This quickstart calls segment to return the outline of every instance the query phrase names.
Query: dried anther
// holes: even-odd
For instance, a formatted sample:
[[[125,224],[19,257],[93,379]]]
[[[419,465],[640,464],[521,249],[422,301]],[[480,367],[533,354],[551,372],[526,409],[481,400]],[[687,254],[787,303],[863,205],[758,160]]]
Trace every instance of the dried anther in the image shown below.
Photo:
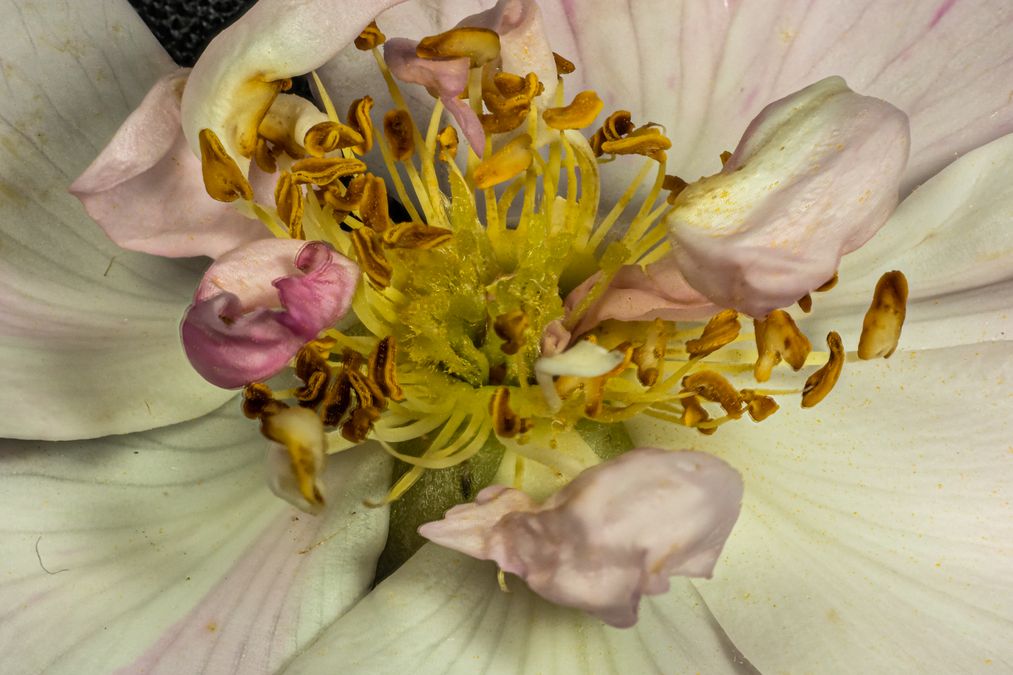
[[[361,136],[363,140],[362,144],[354,146],[352,150],[358,154],[366,154],[372,149],[373,141],[373,128],[370,113],[374,103],[372,97],[367,96],[354,100],[350,105],[347,116],[348,126]]]
[[[235,161],[227,152],[218,136],[211,129],[202,129],[199,134],[199,141],[203,178],[206,190],[211,197],[219,201],[231,202],[241,198],[248,201],[253,199],[253,189]]]
[[[884,274],[877,283],[871,305],[865,316],[858,349],[858,357],[864,360],[880,357],[889,358],[897,347],[906,313],[906,306],[908,294],[908,286],[906,278],[900,271],[892,271]]]
[[[272,414],[288,406],[274,399],[272,390],[266,384],[255,382],[247,385],[243,391],[242,411],[248,419],[257,419],[266,414]]]
[[[380,237],[372,230],[368,228],[360,228],[351,233],[351,238],[357,261],[362,268],[363,272],[369,281],[379,288],[385,288],[390,285],[393,269],[386,257],[380,245]]]
[[[716,431],[716,427],[702,428],[699,425],[710,420],[710,416],[699,401],[696,396],[688,396],[680,399],[683,409],[681,420],[684,425],[690,427],[695,427],[700,432],[706,435],[711,435]]]
[[[294,182],[303,184],[310,183],[322,186],[329,184],[340,178],[366,172],[366,166],[362,161],[355,159],[348,159],[339,157],[329,158],[310,157],[293,163],[291,169]]]
[[[420,58],[434,60],[445,60],[465,57],[469,57],[471,67],[480,67],[500,56],[500,39],[498,34],[491,29],[472,27],[462,27],[449,30],[440,34],[423,38],[416,47],[416,55]]]
[[[361,134],[354,129],[338,122],[328,121],[316,124],[304,134],[303,144],[309,154],[316,157],[322,157],[327,153],[340,149],[353,147],[362,144],[364,140]]]
[[[437,139],[439,143],[440,149],[439,159],[445,162],[449,162],[453,160],[456,155],[459,143],[459,138],[455,128],[448,125],[438,133]]]
[[[499,436],[505,438],[512,438],[531,430],[532,424],[530,419],[520,417],[510,408],[509,401],[510,393],[508,387],[501,387],[494,392],[490,402],[490,410],[494,432]]]
[[[564,107],[546,109],[542,116],[546,124],[551,128],[561,130],[583,128],[591,124],[600,112],[603,106],[603,102],[595,92],[590,90],[578,93],[570,104]]]
[[[830,354],[828,362],[806,380],[803,391],[801,404],[804,408],[814,406],[825,398],[830,392],[838,380],[843,368],[845,357],[841,336],[835,332],[830,332],[826,339]]]
[[[529,318],[523,310],[516,309],[496,317],[493,324],[494,331],[504,341],[500,348],[505,354],[512,355],[517,354],[524,345],[524,334],[530,324]]]
[[[384,245],[391,248],[412,249],[426,250],[435,248],[449,241],[453,235],[451,231],[444,228],[436,227],[419,222],[411,221],[392,226],[383,233],[382,240]]]
[[[671,141],[665,137],[657,126],[648,124],[637,129],[625,137],[614,140],[607,140],[601,143],[600,149],[603,154],[623,155],[637,154],[645,156],[662,163],[666,160],[665,151],[671,148]]]
[[[798,306],[805,313],[811,312],[812,308],[812,298],[810,294],[806,294],[797,301]]]
[[[371,175],[365,175],[363,179],[359,210],[364,224],[373,231],[381,234],[391,227],[392,223],[389,214],[389,208],[386,187],[384,182],[381,178]],[[350,184],[349,188],[350,192],[354,185]]]
[[[730,382],[718,373],[708,370],[702,370],[687,376],[682,381],[683,391],[689,391],[706,400],[719,403],[728,415],[732,417],[740,417],[743,411],[743,403],[738,391],[732,386]]]
[[[475,168],[473,176],[476,187],[481,189],[488,188],[507,181],[528,169],[532,162],[532,155],[531,151],[532,139],[528,134],[522,134],[508,143],[490,157],[486,158]]]
[[[734,310],[728,309],[720,312],[711,318],[706,325],[700,337],[686,342],[684,347],[691,358],[706,356],[734,341],[739,336],[740,326],[738,319],[738,313]]]
[[[575,71],[575,65],[570,61],[556,52],[553,52],[553,57],[558,75],[564,75],[569,74]]]
[[[354,46],[361,51],[366,51],[371,50],[385,43],[387,38],[380,30],[374,20],[366,27],[354,41]]]
[[[388,336],[380,340],[369,358],[369,370],[371,378],[377,385],[384,396],[395,401],[404,401],[403,391],[397,382],[396,371],[397,345],[394,336]]]
[[[748,413],[752,420],[756,422],[762,421],[777,411],[780,407],[772,397],[758,394],[750,389],[744,389],[739,392],[742,400],[746,405]]]
[[[384,117],[384,134],[391,148],[394,158],[399,161],[406,161],[414,154],[414,128],[410,114],[406,110],[396,109],[386,113]]]
[[[815,289],[814,288],[814,292],[826,292],[832,289],[837,285],[839,277],[839,273],[835,273],[833,277]]]
[[[801,332],[789,314],[783,310],[773,310],[765,320],[754,320],[754,326],[758,357],[754,370],[756,381],[763,382],[768,380],[774,367],[783,359],[796,371],[802,367],[811,350],[811,344],[807,337]]]
[[[637,376],[640,383],[647,388],[653,386],[659,378],[664,360],[669,335],[664,322],[657,318],[648,328],[643,343],[634,349],[632,355],[632,362],[637,366]]]
[[[670,193],[666,199],[667,203],[674,204],[679,195],[688,185],[686,181],[677,176],[671,175],[665,175],[663,181],[662,188]]]
[[[290,234],[295,239],[304,239],[302,224],[302,220],[304,208],[304,199],[302,189],[295,181],[292,174],[287,172],[281,172],[275,187],[275,192],[274,196],[278,215],[287,226]]]

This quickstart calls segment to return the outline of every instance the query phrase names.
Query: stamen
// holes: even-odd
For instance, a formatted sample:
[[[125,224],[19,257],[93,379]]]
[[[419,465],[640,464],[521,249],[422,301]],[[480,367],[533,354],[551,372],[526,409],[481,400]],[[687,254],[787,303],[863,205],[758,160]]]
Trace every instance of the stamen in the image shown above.
[[[754,326],[758,357],[754,370],[754,376],[759,383],[768,380],[774,367],[783,359],[796,371],[802,368],[811,349],[811,344],[807,337],[801,332],[789,314],[781,309],[772,311],[766,320],[754,320]]]
[[[746,404],[748,413],[752,420],[756,422],[761,422],[776,412],[780,407],[771,396],[760,394],[754,390],[748,389],[744,389],[740,391],[741,400]]]
[[[312,126],[306,133],[303,140],[303,144],[308,153],[316,157],[321,157],[330,152],[341,149],[360,146],[365,142],[361,134],[351,127],[336,121],[325,121]]]
[[[319,478],[324,462],[324,448],[323,427],[317,415],[311,410],[304,408],[287,408],[271,414],[264,414],[261,419],[261,431],[265,437],[283,445],[288,452],[293,472],[299,492],[311,506],[322,507],[325,502],[319,482]]]
[[[304,205],[302,189],[295,181],[293,175],[287,172],[282,172],[277,181],[274,195],[276,207],[279,217],[286,223],[290,236],[294,239],[304,239],[302,224]]]
[[[734,341],[738,336],[741,329],[738,319],[738,313],[734,310],[728,309],[720,312],[710,319],[699,338],[690,340],[685,343],[686,351],[691,358],[707,356]]]
[[[383,245],[393,248],[429,250],[442,245],[449,241],[453,235],[451,231],[443,228],[430,226],[416,221],[411,221],[395,225],[382,234]]]
[[[908,294],[908,286],[906,278],[900,271],[892,271],[884,274],[877,283],[871,305],[865,316],[858,348],[858,355],[860,359],[866,360],[879,357],[889,358],[897,347],[906,313],[906,305]]]
[[[559,130],[572,129],[580,129],[590,125],[600,112],[603,107],[603,103],[597,94],[593,91],[584,91],[577,94],[574,99],[569,105],[559,108],[550,108],[544,111],[542,116],[546,124],[551,128]]]
[[[729,381],[719,374],[710,370],[703,370],[692,374],[684,378],[682,382],[683,390],[692,392],[706,400],[719,403],[728,415],[735,417],[741,416],[743,411],[741,398],[738,391],[733,387]]]
[[[386,139],[390,145],[395,159],[403,162],[408,160],[414,153],[414,139],[415,129],[410,115],[406,110],[396,109],[386,113],[384,117],[384,131]]]
[[[810,294],[806,294],[797,301],[799,308],[805,313],[810,313],[813,305],[812,298]]]
[[[601,144],[601,151],[606,154],[621,155],[627,155],[634,154],[646,156],[657,161],[663,165],[667,158],[665,151],[671,148],[671,142],[656,126],[646,125],[626,136],[615,140],[607,140]]]
[[[553,52],[553,56],[558,76],[569,74],[575,71],[575,65],[570,61],[556,52]]]
[[[369,360],[369,369],[372,378],[382,391],[383,395],[395,401],[404,401],[404,393],[397,381],[396,371],[397,346],[394,336],[387,336],[379,341]]]
[[[386,42],[386,37],[380,30],[374,20],[366,27],[354,41],[355,47],[362,51],[368,51],[374,49]]]
[[[209,195],[218,201],[231,202],[241,198],[247,201],[253,200],[253,190],[247,179],[234,160],[226,151],[220,139],[211,129],[202,129],[199,134],[199,142],[204,184]]]
[[[700,425],[710,420],[710,415],[695,396],[690,396],[681,399],[680,401],[683,407],[683,414],[681,420],[685,426],[696,428],[701,433],[707,435],[711,435],[716,432],[716,427],[701,427]]]
[[[438,139],[440,146],[439,160],[449,163],[453,161],[456,156],[459,143],[458,135],[455,128],[449,125],[439,132]]]
[[[381,289],[388,287],[392,280],[393,269],[382,250],[379,241],[379,235],[369,228],[361,228],[351,233],[351,238],[356,257],[366,277],[377,287]]]
[[[350,105],[347,116],[348,125],[363,138],[362,144],[351,148],[357,154],[361,155],[369,153],[373,146],[373,127],[370,115],[374,100],[368,96],[354,100]]]
[[[362,173],[366,171],[366,165],[358,159],[349,159],[337,157],[331,158],[323,158],[311,157],[294,162],[291,168],[293,180],[298,183],[310,183],[321,186],[332,183],[340,178]]]
[[[474,168],[473,180],[477,188],[482,189],[489,188],[509,180],[528,169],[532,162],[532,154],[531,150],[532,140],[528,134],[522,134],[508,143],[491,156],[485,159]]]
[[[500,387],[494,392],[490,402],[490,410],[493,431],[501,438],[512,438],[528,432],[532,428],[533,422],[529,419],[519,417],[511,408],[509,404],[510,390],[506,387]]]
[[[275,413],[287,406],[274,399],[273,391],[266,384],[255,382],[247,385],[244,389],[243,394],[242,410],[245,416],[250,419],[259,419],[262,415]]]
[[[689,185],[686,181],[677,176],[671,175],[665,175],[662,188],[670,193],[666,199],[667,204],[674,204],[679,195]]]
[[[444,60],[465,57],[469,57],[472,68],[480,67],[500,56],[500,39],[498,34],[491,29],[472,27],[463,27],[450,30],[440,34],[423,38],[416,47],[416,55],[421,59]]]
[[[524,334],[530,325],[530,319],[522,309],[516,309],[496,317],[493,324],[495,333],[504,341],[500,348],[506,355],[516,355],[524,345]]]
[[[826,339],[830,353],[829,360],[806,380],[803,390],[801,406],[805,408],[814,406],[825,398],[830,392],[840,377],[845,359],[844,349],[840,335],[835,332],[830,332]]]

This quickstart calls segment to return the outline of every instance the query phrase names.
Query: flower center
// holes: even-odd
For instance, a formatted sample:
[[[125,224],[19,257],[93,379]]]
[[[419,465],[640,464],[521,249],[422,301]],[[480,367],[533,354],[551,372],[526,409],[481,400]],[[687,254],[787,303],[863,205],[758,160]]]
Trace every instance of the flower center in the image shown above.
[[[422,67],[463,69],[462,92],[430,91],[436,100],[429,120],[413,119],[392,70],[378,48],[385,38],[373,24],[355,43],[373,55],[395,104],[374,128],[370,97],[355,101],[342,121],[317,79],[327,118],[307,126],[305,105],[279,95],[261,121],[252,158],[262,170],[278,174],[274,208],[250,203],[253,211],[277,237],[324,241],[359,265],[363,275],[352,305],[358,323],[347,329],[330,328],[300,351],[291,368],[302,385],[276,391],[256,382],[245,390],[244,409],[250,417],[264,419],[272,438],[286,437],[266,421],[292,404],[316,412],[327,432],[330,452],[373,438],[410,467],[381,503],[399,499],[428,470],[445,469],[505,446],[515,456],[514,479],[519,482],[526,460],[542,465],[566,481],[592,462],[572,441],[580,423],[618,423],[642,414],[710,434],[723,424],[747,416],[759,422],[778,410],[774,395],[802,394],[802,406],[814,405],[833,388],[845,359],[839,335],[830,333],[827,353],[815,353],[788,313],[778,309],[743,334],[736,311],[720,311],[704,325],[679,326],[668,320],[582,322],[623,268],[656,263],[670,251],[664,218],[687,183],[664,172],[669,141],[656,123],[637,125],[629,111],[616,111],[596,130],[584,135],[603,107],[593,90],[567,98],[562,79],[574,66],[557,55],[558,82],[544,83],[533,73],[504,72],[499,57],[499,37],[489,29],[463,28],[421,40],[414,53]],[[200,134],[205,176],[212,197],[249,199],[253,191],[212,131]],[[628,154],[644,157],[640,171],[608,213],[599,214],[599,164]],[[899,335],[904,293],[896,281],[884,286],[878,310],[888,321],[870,320],[869,352],[884,353]],[[798,390],[741,389],[727,378],[750,372],[761,383],[782,359],[796,371],[810,363],[826,363]],[[302,496],[312,504],[322,499],[311,474],[315,465],[293,451]],[[361,158],[379,150],[387,177],[370,174]],[[391,217],[388,195],[403,204],[406,217]],[[422,438],[421,451],[399,450],[396,444]],[[443,120],[449,108],[465,137]],[[808,312],[813,302],[807,295],[799,304]]]

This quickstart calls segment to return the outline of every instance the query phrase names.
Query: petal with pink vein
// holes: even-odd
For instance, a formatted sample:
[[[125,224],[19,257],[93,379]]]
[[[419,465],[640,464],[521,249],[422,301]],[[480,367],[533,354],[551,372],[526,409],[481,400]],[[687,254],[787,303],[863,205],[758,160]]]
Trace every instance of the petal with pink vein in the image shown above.
[[[321,330],[332,325],[349,310],[358,278],[358,267],[323,243],[292,240],[264,239],[228,253],[209,268],[195,294],[194,303],[188,308],[181,326],[182,341],[191,364],[208,381],[220,387],[233,388],[273,376],[291,359],[302,345],[316,337]]]
[[[851,92],[841,78],[831,77],[767,106],[747,129],[736,150],[720,173],[700,180],[683,190],[666,220],[673,240],[672,258],[690,285],[716,304],[761,317],[776,308],[788,306],[829,279],[836,273],[842,255],[861,247],[886,221],[897,206],[900,182],[908,158],[909,138],[907,115],[887,102]]]
[[[268,234],[262,224],[241,214],[230,206],[214,200],[207,193],[202,182],[200,164],[187,146],[180,125],[180,96],[189,71],[181,68],[157,81],[134,112],[127,118],[103,151],[69,188],[81,201],[89,214],[121,248],[170,257],[207,255],[213,257]],[[179,211],[178,204],[187,204],[185,212]]]
[[[738,517],[743,490],[741,475],[721,460],[703,453],[640,448],[585,471],[541,506],[519,490],[498,485],[482,490],[474,502],[450,509],[443,520],[424,524],[418,531],[428,539],[476,558],[495,560],[502,570],[521,576],[532,590],[554,603],[582,609],[619,628],[634,625],[641,596],[667,592],[670,576],[710,577],[720,552]]]

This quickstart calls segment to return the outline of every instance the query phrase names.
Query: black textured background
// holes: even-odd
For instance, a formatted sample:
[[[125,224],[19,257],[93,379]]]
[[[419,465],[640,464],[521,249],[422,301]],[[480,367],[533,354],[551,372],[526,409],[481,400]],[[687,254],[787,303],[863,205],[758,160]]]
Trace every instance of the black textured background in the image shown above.
[[[254,0],[128,0],[176,62],[182,66],[192,66],[211,38],[254,5]]]

